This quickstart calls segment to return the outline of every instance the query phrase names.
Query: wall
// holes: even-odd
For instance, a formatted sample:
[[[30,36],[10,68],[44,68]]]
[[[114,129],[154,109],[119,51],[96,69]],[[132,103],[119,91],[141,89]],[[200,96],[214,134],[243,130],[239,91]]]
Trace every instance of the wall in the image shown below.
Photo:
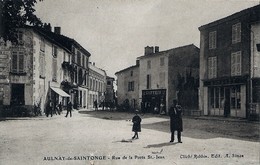
[[[130,104],[131,102],[131,100],[135,99],[138,107],[140,108],[139,101],[140,100],[139,95],[139,66],[134,66],[127,69],[123,70],[125,71],[120,71],[120,72],[116,74],[117,78],[117,83],[118,81],[117,88],[117,95],[118,103],[119,105],[123,104],[126,99],[130,100],[129,101]],[[128,83],[134,81],[134,91],[128,91]],[[132,77],[131,75],[131,70],[133,73]]]

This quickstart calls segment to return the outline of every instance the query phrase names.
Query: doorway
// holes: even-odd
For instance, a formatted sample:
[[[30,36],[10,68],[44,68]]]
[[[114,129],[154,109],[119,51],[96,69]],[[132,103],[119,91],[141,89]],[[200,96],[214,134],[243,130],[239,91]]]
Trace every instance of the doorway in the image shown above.
[[[24,84],[12,84],[11,87],[11,105],[25,105],[24,90]]]
[[[224,116],[227,116],[225,117],[230,116],[230,88],[226,87],[225,90],[225,95],[224,110]]]

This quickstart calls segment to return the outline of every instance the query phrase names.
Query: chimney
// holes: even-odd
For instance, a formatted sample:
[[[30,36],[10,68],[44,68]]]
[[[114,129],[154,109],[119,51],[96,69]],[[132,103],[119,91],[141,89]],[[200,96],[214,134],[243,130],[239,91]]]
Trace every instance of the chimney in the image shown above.
[[[155,53],[158,53],[159,51],[159,46],[155,46]]]
[[[59,34],[61,34],[61,27],[54,27],[54,33]]]
[[[148,55],[154,53],[154,47],[145,46],[147,47],[145,47],[145,51],[144,55]]]
[[[140,64],[140,62],[138,58],[136,61],[136,65],[139,66]]]

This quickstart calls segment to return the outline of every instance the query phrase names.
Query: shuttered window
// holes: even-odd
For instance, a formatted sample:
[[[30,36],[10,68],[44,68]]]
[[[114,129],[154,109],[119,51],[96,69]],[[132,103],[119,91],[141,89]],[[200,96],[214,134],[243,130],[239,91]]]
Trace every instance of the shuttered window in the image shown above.
[[[22,51],[13,51],[12,54],[12,72],[15,73],[24,73],[24,52]]]
[[[232,26],[232,41],[233,45],[235,43],[241,42],[241,23],[238,23]]]
[[[216,48],[216,44],[217,40],[216,42],[217,38],[216,39],[217,32],[215,31],[211,32],[209,34],[209,49],[215,49]]]
[[[208,78],[210,79],[218,77],[217,76],[217,58],[215,57],[209,57],[208,60]]]
[[[231,54],[231,76],[236,76],[241,75],[241,51],[237,51],[239,52],[235,52]]]

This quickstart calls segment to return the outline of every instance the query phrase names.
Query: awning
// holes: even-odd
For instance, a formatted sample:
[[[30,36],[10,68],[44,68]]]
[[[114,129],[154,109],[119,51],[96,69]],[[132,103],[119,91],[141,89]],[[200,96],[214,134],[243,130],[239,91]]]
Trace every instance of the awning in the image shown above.
[[[70,97],[70,95],[65,92],[61,89],[56,87],[50,87],[53,91],[62,97]]]

